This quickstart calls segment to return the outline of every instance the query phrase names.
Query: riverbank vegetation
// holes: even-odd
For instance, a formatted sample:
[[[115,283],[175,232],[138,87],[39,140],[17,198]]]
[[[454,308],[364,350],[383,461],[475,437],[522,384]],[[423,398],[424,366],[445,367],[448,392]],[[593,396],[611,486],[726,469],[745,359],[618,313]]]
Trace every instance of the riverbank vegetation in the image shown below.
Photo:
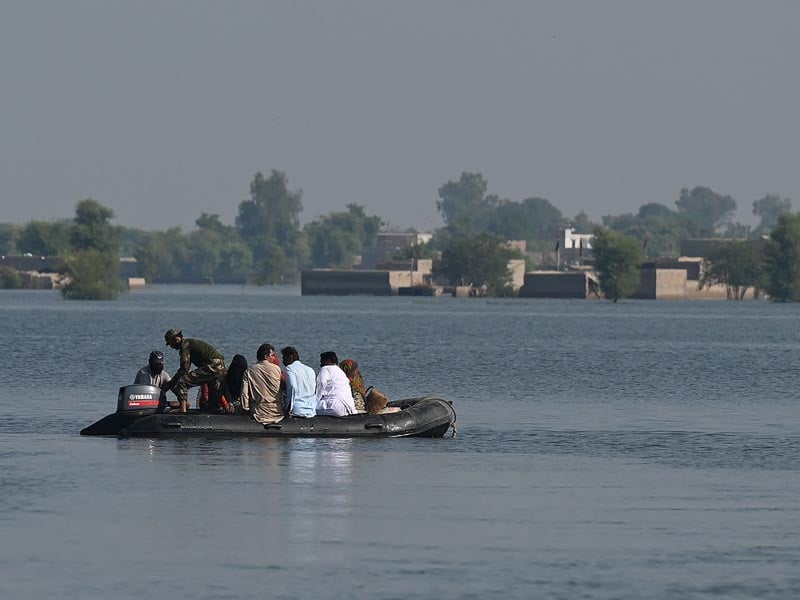
[[[779,217],[776,228],[771,232],[770,239],[765,247],[764,260],[765,290],[773,300],[800,302],[800,214],[784,214]]]
[[[723,285],[726,289],[727,298],[733,300],[742,300],[751,288],[757,293],[764,287],[765,275],[763,270],[764,264],[764,244],[751,241],[732,241],[713,248],[705,260],[699,280],[699,287],[707,288],[713,285]]]
[[[444,224],[426,245],[399,249],[395,258],[434,258],[434,274],[440,281],[481,287],[490,295],[508,294],[507,259],[524,256],[510,249],[507,240],[525,240],[528,252],[524,257],[530,270],[546,253],[551,252],[561,230],[569,225],[577,233],[593,232],[599,244],[595,250],[607,297],[615,300],[631,294],[632,267],[644,260],[678,256],[680,239],[692,237],[719,237],[731,240],[754,240],[771,235],[755,252],[751,246],[734,245],[708,256],[702,285],[725,284],[733,297],[740,297],[750,288],[766,291],[773,299],[800,300],[800,256],[793,256],[800,243],[800,230],[789,199],[771,193],[753,201],[753,213],[760,221],[753,227],[733,221],[737,205],[733,198],[703,186],[682,189],[671,205],[648,201],[634,213],[602,216],[601,223],[593,223],[583,211],[568,218],[550,201],[534,194],[515,201],[493,193],[482,173],[466,172],[440,186],[436,203]],[[0,223],[0,255],[60,256],[70,283],[63,290],[65,298],[113,298],[120,292],[118,269],[120,255],[136,257],[141,273],[149,282],[297,283],[302,267],[348,268],[374,249],[379,231],[387,225],[379,215],[368,214],[364,206],[354,203],[301,225],[302,191],[292,186],[286,173],[274,170],[267,175],[256,173],[250,184],[248,197],[238,202],[234,223],[224,223],[218,214],[201,213],[190,232],[177,227],[151,231],[112,225],[113,211],[92,199],[79,202],[73,220],[33,221],[18,225]],[[11,287],[18,283],[13,277],[2,275],[0,286]]]
[[[619,299],[630,297],[637,290],[640,280],[640,273],[639,268],[644,259],[644,251],[641,243],[627,235],[599,227],[595,227],[592,245],[595,258],[595,266],[601,288],[608,299],[616,303]]]

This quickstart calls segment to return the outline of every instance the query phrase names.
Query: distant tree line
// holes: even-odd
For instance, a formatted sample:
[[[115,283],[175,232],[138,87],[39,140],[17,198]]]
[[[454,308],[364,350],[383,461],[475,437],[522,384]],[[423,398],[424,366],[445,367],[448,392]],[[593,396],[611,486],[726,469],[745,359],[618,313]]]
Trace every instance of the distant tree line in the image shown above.
[[[0,227],[0,254],[12,254],[17,247],[23,253],[41,256],[57,256],[61,258],[59,272],[66,277],[60,291],[66,299],[114,299],[123,288],[119,273],[119,262],[122,228],[112,225],[113,211],[92,199],[86,199],[77,203],[74,219],[51,222],[34,221],[18,227],[4,225]],[[0,271],[0,287],[7,288],[21,287],[21,281],[15,270],[4,266]]]
[[[350,203],[345,210],[320,217],[300,228],[300,219],[302,191],[289,189],[287,175],[273,170],[268,178],[257,172],[250,186],[250,196],[240,202],[234,225],[225,225],[217,214],[202,213],[195,221],[196,229],[185,233],[178,227],[160,231],[147,231],[110,225],[113,211],[92,200],[79,202],[74,220],[33,221],[20,225],[0,224],[0,253],[64,257],[64,272],[77,282],[79,273],[85,273],[90,262],[105,272],[108,261],[118,264],[120,255],[134,256],[138,260],[143,275],[151,282],[251,282],[257,284],[297,282],[301,267],[350,267],[359,256],[373,248],[379,231],[384,224],[380,217],[368,215],[362,206]],[[95,278],[106,292],[93,291],[91,295],[98,297],[114,297],[119,290],[97,274]],[[75,298],[87,295],[86,289],[70,287],[64,297]],[[17,282],[12,273],[3,273],[0,284],[12,288]]]
[[[725,287],[728,300],[742,300],[751,289],[756,297],[764,291],[772,301],[789,302],[800,302],[800,214],[784,213],[778,217],[775,225],[768,235],[755,239],[723,239],[713,247],[703,262],[699,284],[699,288],[707,288],[713,285],[720,285]],[[639,279],[639,267],[643,261],[643,248],[636,239],[621,233],[597,227],[595,231],[593,247],[600,284],[607,298],[614,301],[631,295],[637,290]]]
[[[290,188],[286,173],[274,170],[267,176],[256,172],[247,197],[239,202],[234,224],[223,223],[217,214],[202,213],[195,221],[195,228],[187,232],[177,227],[161,231],[149,231],[112,225],[113,212],[90,198],[79,203],[73,220],[33,221],[20,225],[0,224],[0,253],[63,257],[65,275],[85,285],[64,288],[65,297],[114,297],[120,288],[112,283],[120,255],[137,257],[144,277],[153,282],[248,282],[258,284],[298,282],[299,270],[306,267],[351,267],[359,256],[371,252],[384,222],[379,216],[367,214],[363,206],[353,203],[301,226],[302,191]],[[532,195],[516,202],[489,192],[488,183],[480,173],[466,172],[439,187],[436,204],[444,222],[427,245],[401,250],[398,258],[434,257],[434,276],[454,284],[482,286],[492,295],[510,294],[507,260],[523,256],[509,248],[507,240],[524,240],[532,251],[550,251],[562,227],[570,226],[580,233],[594,232],[601,283],[611,299],[629,296],[632,279],[627,269],[648,257],[678,256],[682,238],[723,236],[729,239],[757,239],[772,232],[771,240],[758,255],[760,280],[748,286],[772,291],[763,273],[786,271],[786,244],[782,245],[776,235],[793,235],[784,217],[791,216],[791,201],[772,193],[753,202],[753,214],[761,220],[754,228],[732,221],[737,202],[704,186],[681,190],[673,208],[654,202],[643,204],[637,213],[603,216],[601,225],[592,222],[583,211],[568,219],[549,200]],[[739,279],[724,266],[744,263],[745,252],[732,244],[718,256],[710,257],[703,285],[729,281],[734,295],[742,295]],[[11,273],[0,273],[0,286],[13,281]],[[786,293],[769,295],[785,299]]]

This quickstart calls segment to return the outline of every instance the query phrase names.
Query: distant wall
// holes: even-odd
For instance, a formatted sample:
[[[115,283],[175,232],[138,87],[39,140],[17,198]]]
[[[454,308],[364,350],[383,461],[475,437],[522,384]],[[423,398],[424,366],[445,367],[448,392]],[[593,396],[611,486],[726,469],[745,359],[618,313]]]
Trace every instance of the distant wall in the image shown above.
[[[27,256],[0,256],[0,266],[6,266],[11,267],[20,272],[33,272],[48,273],[57,271],[61,261],[59,257],[49,256],[51,257]]]
[[[398,287],[411,285],[410,272],[366,270],[319,269],[311,269],[301,271],[301,295],[365,295],[388,296],[396,293]]]
[[[686,297],[687,281],[687,273],[685,269],[668,269],[645,267],[640,270],[641,275],[639,288],[633,297],[641,299],[677,299]]]
[[[0,256],[0,266],[9,266],[20,272],[56,273],[61,263],[62,259],[57,256],[12,256]],[[136,259],[132,257],[122,257],[120,260],[120,276],[124,279],[141,276],[140,266]]]
[[[19,274],[22,288],[27,289],[59,289],[63,280],[63,276],[55,273],[42,273],[34,271],[30,272],[20,272]]]
[[[377,262],[374,270],[379,270],[403,272],[412,273],[411,277],[413,281],[412,285],[421,285],[431,273],[433,260],[429,259],[387,260],[385,259]]]
[[[737,241],[733,239],[719,238],[689,238],[680,240],[679,245],[681,257],[707,257],[713,250],[721,245]]]
[[[686,271],[687,275],[687,280],[697,282],[699,278],[703,259],[697,258],[682,257],[677,259],[671,258],[661,258],[646,262],[642,265],[642,269],[682,269]]]
[[[124,257],[120,259],[120,275],[123,279],[136,278],[142,277],[140,265],[136,259],[132,257]]]
[[[537,271],[524,274],[524,283],[519,291],[519,297],[542,298],[586,298],[588,293],[588,284],[589,276],[584,272],[575,272]]]
[[[525,259],[513,259],[508,261],[508,267],[511,277],[511,286],[515,291],[520,289],[525,283]]]
[[[375,244],[371,251],[364,254],[361,261],[361,267],[368,269],[372,269],[376,267],[377,262],[393,255],[398,251],[416,245],[426,243],[431,240],[432,234],[427,233],[405,232],[382,232],[377,235]]]

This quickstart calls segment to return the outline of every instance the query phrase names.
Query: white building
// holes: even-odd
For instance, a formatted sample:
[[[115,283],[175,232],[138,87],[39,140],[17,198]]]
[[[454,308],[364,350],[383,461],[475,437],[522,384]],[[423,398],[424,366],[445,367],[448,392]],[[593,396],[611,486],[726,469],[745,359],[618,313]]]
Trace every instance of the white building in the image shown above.
[[[560,243],[561,249],[591,249],[592,247],[591,243],[593,238],[593,234],[582,234],[574,232],[573,228],[564,228]]]

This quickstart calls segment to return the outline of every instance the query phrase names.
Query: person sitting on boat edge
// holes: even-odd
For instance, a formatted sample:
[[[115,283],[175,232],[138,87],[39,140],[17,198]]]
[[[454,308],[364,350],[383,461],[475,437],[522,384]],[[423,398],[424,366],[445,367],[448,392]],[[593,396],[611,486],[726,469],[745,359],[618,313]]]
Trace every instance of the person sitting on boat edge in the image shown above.
[[[360,413],[366,412],[365,395],[366,397],[366,387],[363,378],[356,361],[352,359],[344,359],[338,364],[347,377],[349,381],[356,411]]]
[[[221,390],[221,394],[219,400],[219,409],[225,412],[232,413],[235,411],[235,406],[241,406],[241,395],[244,376],[248,368],[248,364],[246,358],[240,354],[235,354],[222,381]]]
[[[277,352],[273,352],[270,356],[268,360],[280,368],[280,360],[277,354]],[[281,383],[282,391],[285,392],[286,382],[286,376],[285,372],[281,369]]]
[[[170,408],[178,408],[178,402],[167,403],[166,393],[163,388],[170,381],[171,376],[164,368],[164,355],[162,351],[155,350],[150,353],[148,360],[148,365],[140,369],[135,376],[134,385],[149,385],[158,387],[162,389],[160,397],[163,406]]]
[[[285,402],[286,414],[292,416],[306,418],[315,416],[317,400],[316,393],[316,375],[313,369],[301,362],[298,351],[294,347],[288,346],[282,349],[281,353],[285,371],[285,383],[286,389]]]
[[[320,371],[316,379],[316,392],[317,404],[316,411],[318,415],[345,416],[357,413],[354,403],[349,381],[347,377],[338,364],[338,358],[334,351],[327,351],[320,354]]]
[[[276,423],[284,418],[284,409],[281,391],[281,369],[272,362],[272,356],[276,353],[272,345],[264,343],[257,350],[257,362],[248,368],[243,379],[240,399],[242,410],[250,413],[253,419],[262,424]]]
[[[155,350],[150,353],[148,360],[148,364],[140,369],[135,376],[134,385],[149,385],[161,387],[171,379],[170,375],[164,368],[165,361],[163,352]]]
[[[226,371],[225,367],[224,356],[209,343],[199,339],[184,338],[181,330],[172,327],[165,334],[165,341],[167,345],[179,351],[180,367],[171,380],[162,386],[163,392],[172,389],[178,400],[180,412],[187,412],[189,406],[188,397],[188,389],[206,383],[211,383],[214,391],[218,391],[221,380]],[[195,370],[190,370],[193,363],[197,367]]]
[[[372,386],[366,387],[357,362],[352,359],[346,359],[341,362],[339,366],[346,374],[350,383],[355,406],[359,413],[367,413],[372,415],[384,413],[399,412],[400,409],[395,407],[387,407],[388,399],[384,394]]]

